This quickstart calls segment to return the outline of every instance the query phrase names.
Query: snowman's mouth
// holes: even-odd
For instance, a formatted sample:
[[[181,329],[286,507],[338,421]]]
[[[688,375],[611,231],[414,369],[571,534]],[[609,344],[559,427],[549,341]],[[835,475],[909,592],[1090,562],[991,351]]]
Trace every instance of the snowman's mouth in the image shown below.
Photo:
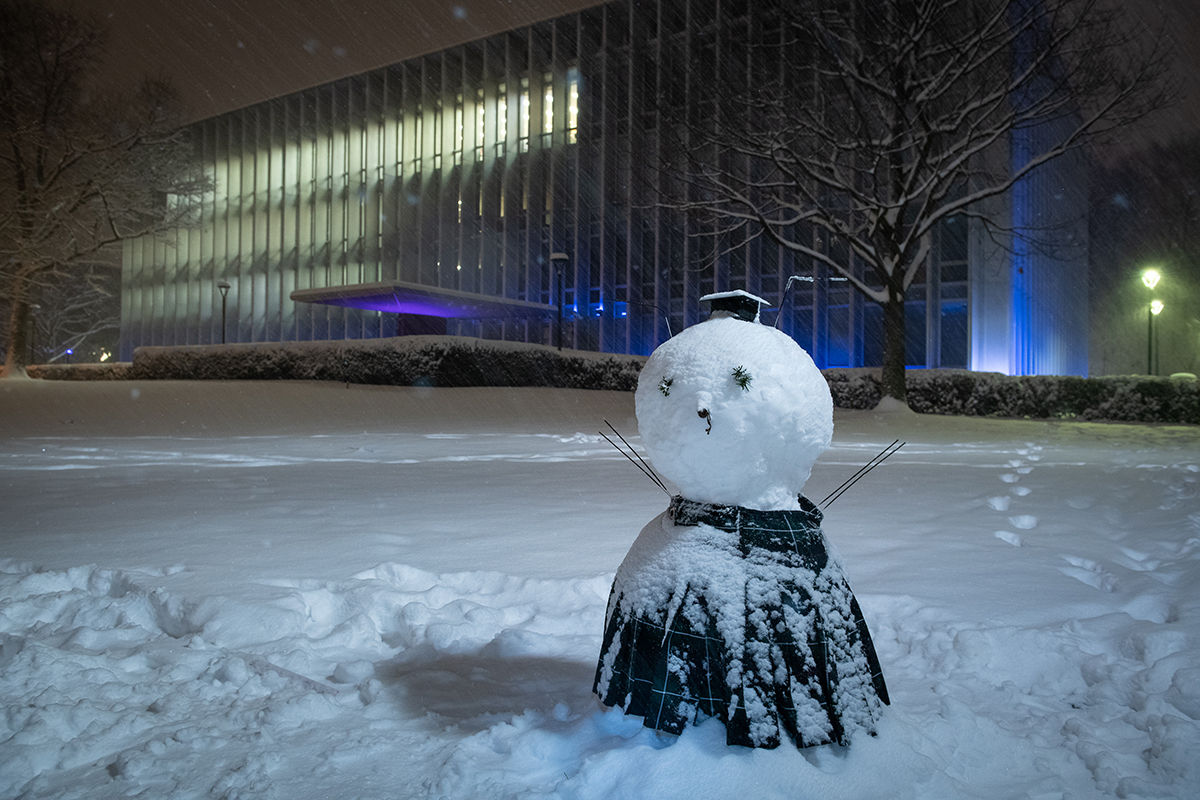
[[[712,418],[708,408],[702,408],[697,412],[699,417],[706,420],[708,424],[706,431],[706,435],[711,434],[712,424]]]

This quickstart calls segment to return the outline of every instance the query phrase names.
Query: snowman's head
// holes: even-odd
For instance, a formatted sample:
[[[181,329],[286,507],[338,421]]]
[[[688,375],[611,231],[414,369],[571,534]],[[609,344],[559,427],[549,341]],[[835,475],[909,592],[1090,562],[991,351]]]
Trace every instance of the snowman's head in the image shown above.
[[[687,329],[657,348],[640,374],[635,398],[639,432],[654,467],[689,499],[701,502],[729,504],[767,510],[798,508],[797,496],[819,455],[829,446],[832,433],[832,399],[826,382],[808,354],[789,337],[769,326],[721,315]]]

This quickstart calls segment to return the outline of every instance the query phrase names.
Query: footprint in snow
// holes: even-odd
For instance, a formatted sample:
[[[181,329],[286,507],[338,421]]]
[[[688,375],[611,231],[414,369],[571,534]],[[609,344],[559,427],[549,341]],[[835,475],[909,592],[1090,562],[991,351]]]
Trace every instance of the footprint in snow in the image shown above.
[[[997,496],[989,498],[988,505],[993,509],[999,511],[1008,511],[1012,498],[1009,496]]]
[[[1071,566],[1058,568],[1062,573],[1104,592],[1113,592],[1116,581],[1113,575],[1105,570],[1094,561],[1073,556],[1059,555],[1062,559],[1068,562]]]
[[[1038,517],[1033,515],[1018,515],[1009,517],[1009,523],[1020,530],[1030,530],[1036,527],[1038,523]]]
[[[1126,547],[1119,548],[1126,558],[1118,560],[1122,565],[1128,569],[1140,572],[1152,572],[1162,565],[1162,560],[1151,558],[1150,554],[1141,551]]]

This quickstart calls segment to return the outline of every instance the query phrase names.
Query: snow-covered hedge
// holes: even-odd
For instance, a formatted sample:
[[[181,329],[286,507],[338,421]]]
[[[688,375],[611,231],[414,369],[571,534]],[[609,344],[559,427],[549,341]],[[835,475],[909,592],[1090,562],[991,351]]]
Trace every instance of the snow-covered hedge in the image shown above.
[[[547,346],[453,336],[410,336],[385,339],[173,347],[145,347],[136,349],[128,379],[319,380],[382,385],[421,385],[445,387],[480,386],[536,386],[626,391],[634,390],[644,357],[556,349]]]
[[[1047,418],[1200,424],[1200,385],[1196,381],[1142,376],[1117,376],[1094,378],[1067,376],[1017,376],[961,370],[910,370],[906,378],[909,406],[917,412],[954,415]],[[877,370],[832,369],[825,371],[836,407],[861,409],[872,408],[883,397]]]
[[[823,374],[829,385],[835,407],[847,409],[867,409],[874,408],[883,396],[878,369],[861,368],[857,369],[846,369],[834,368],[825,370]]]
[[[556,349],[548,346],[451,336],[409,336],[389,339],[139,348],[130,363],[30,366],[30,377],[66,380],[178,379],[272,379],[323,380],[367,384],[453,386],[536,386],[633,391],[645,357]],[[908,402],[915,411],[934,414],[1200,424],[1200,385],[1196,381],[1142,376],[1083,378],[1067,376],[1012,376],[963,370],[910,370],[907,374]],[[835,406],[847,409],[872,409],[882,397],[878,369],[825,369]]]
[[[77,380],[81,381],[104,380],[127,380],[130,362],[108,362],[106,363],[60,364],[31,365],[27,367],[27,374],[32,378],[55,380]]]

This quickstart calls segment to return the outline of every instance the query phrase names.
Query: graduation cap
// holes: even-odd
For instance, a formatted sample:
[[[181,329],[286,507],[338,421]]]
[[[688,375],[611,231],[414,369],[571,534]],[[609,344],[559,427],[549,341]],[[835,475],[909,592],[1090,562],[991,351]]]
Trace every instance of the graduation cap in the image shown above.
[[[719,312],[750,322],[759,322],[760,307],[768,306],[768,301],[742,290],[708,294],[699,299],[700,308],[711,316]]]

